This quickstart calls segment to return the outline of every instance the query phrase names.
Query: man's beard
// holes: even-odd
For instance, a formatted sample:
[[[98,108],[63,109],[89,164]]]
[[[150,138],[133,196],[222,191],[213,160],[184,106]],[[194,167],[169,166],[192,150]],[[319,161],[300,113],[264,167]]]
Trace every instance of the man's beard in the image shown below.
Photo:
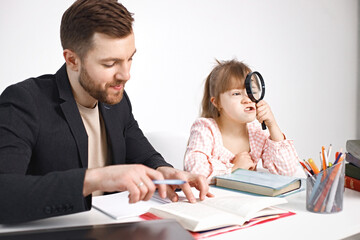
[[[94,80],[90,77],[87,71],[84,67],[82,67],[80,72],[79,81],[80,84],[87,93],[95,99],[99,101],[100,102],[112,105],[120,102],[123,96],[124,87],[125,86],[125,81],[117,80],[119,81],[114,81],[105,85],[105,89],[101,89],[100,86],[96,85]],[[120,91],[115,94],[110,95],[106,92],[111,86],[115,86],[122,84],[123,86],[123,87]]]

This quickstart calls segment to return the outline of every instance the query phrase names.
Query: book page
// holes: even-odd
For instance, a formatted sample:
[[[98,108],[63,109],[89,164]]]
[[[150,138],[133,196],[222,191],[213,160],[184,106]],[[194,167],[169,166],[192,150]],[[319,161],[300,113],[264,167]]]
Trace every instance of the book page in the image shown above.
[[[238,215],[236,215],[230,212],[225,212],[219,209],[208,206],[202,202],[198,202],[193,204],[188,202],[173,202],[175,203],[166,204],[150,208],[149,212],[154,214],[159,217],[164,218],[170,218],[175,219],[185,228],[192,231],[200,231],[217,228],[219,227],[233,225],[242,225],[245,221],[245,219]]]
[[[257,214],[260,210],[276,205],[280,204],[287,203],[287,200],[283,198],[269,197],[263,197],[246,195],[242,196],[241,194],[237,196],[232,196],[209,198],[201,202],[204,204],[227,212],[236,214],[243,217],[248,220],[256,216],[262,216]],[[267,216],[272,211],[267,211]]]
[[[185,228],[192,231],[201,231],[229,225],[242,225],[247,221],[254,217],[283,213],[284,211],[271,208],[269,207],[279,204],[285,203],[288,201],[283,198],[261,197],[257,196],[241,195],[234,196],[227,196],[208,198],[203,201],[192,204],[188,202],[178,202],[151,207],[149,212],[159,217],[176,219]]]

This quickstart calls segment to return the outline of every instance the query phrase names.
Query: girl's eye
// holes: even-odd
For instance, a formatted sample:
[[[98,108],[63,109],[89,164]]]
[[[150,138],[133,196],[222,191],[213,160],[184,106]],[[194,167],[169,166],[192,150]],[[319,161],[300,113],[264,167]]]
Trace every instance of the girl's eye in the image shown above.
[[[233,95],[236,96],[241,96],[241,93],[239,92],[234,92]]]

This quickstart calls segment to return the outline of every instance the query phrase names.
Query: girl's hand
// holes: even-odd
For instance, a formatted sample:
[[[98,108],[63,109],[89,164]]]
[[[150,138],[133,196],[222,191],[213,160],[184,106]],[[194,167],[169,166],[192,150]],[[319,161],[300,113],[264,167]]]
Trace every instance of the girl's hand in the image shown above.
[[[261,100],[256,104],[257,110],[257,116],[256,114],[257,119],[260,123],[265,122],[265,123],[270,129],[273,125],[277,125],[276,124],[275,118],[268,103],[263,100]]]
[[[251,158],[250,154],[247,152],[243,152],[236,154],[234,160],[233,158],[232,163],[235,165],[232,167],[232,171],[233,171],[239,168],[249,170],[255,170],[256,168],[256,167],[252,159]]]
[[[271,140],[276,141],[281,141],[285,139],[285,138],[278,125],[277,124],[274,116],[269,105],[263,99],[256,104],[257,110],[257,118],[260,123],[265,122],[265,123],[269,130]]]

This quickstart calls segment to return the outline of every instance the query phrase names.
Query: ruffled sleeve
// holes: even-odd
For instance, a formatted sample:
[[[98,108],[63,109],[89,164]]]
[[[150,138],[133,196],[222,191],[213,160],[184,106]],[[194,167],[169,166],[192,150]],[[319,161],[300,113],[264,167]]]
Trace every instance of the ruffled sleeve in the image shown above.
[[[262,159],[263,167],[267,169],[272,173],[282,175],[291,175],[295,174],[297,164],[298,156],[294,146],[293,140],[287,140],[284,134],[285,139],[281,141],[275,142],[270,139],[268,131],[263,131],[260,124],[251,123],[253,124],[249,128],[249,132],[250,144],[253,145],[251,151],[252,157],[257,161]]]
[[[220,133],[217,127],[216,122],[212,119],[202,118],[198,118],[193,124],[191,128],[190,136],[185,156],[184,162],[185,170],[193,173],[200,174],[207,177],[209,183],[213,183],[212,177],[217,175],[221,175],[230,173],[233,166],[233,164],[229,161],[234,157],[227,153],[220,153],[222,148],[220,143],[222,142]]]

